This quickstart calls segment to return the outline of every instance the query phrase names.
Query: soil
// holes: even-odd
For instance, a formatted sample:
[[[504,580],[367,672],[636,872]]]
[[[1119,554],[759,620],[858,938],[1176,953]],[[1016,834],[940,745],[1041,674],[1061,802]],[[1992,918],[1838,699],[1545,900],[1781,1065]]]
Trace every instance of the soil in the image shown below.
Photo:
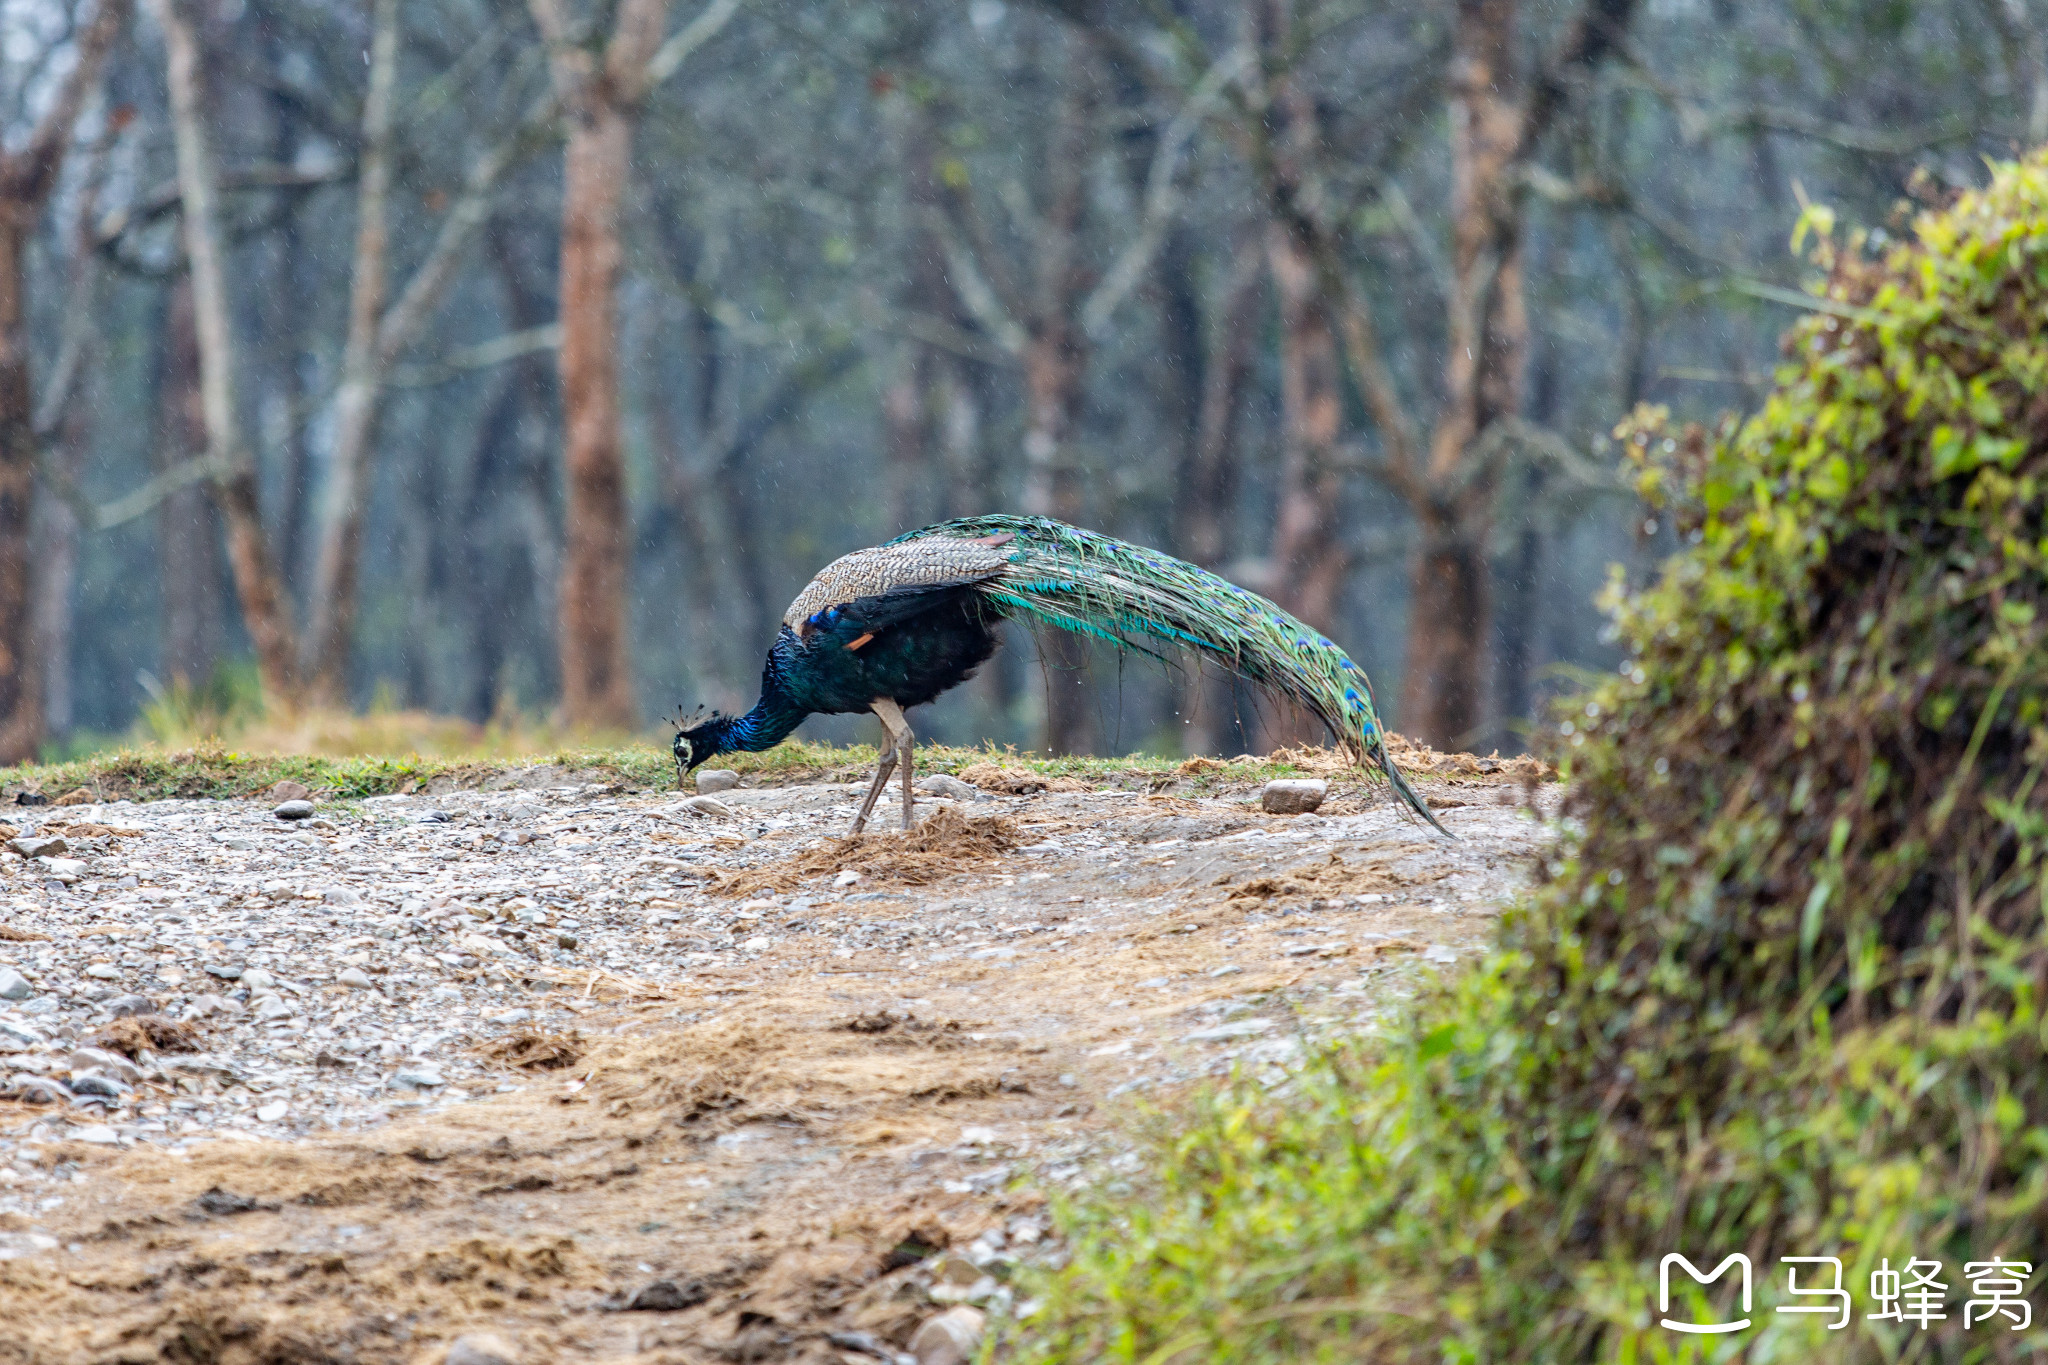
[[[1058,1252],[1046,1198],[1131,1175],[1133,1115],[1234,1066],[1277,1082],[1316,1032],[1365,1024],[1412,992],[1418,977],[1478,950],[1548,834],[1557,791],[1511,771],[1417,780],[1457,839],[1438,839],[1363,784],[1339,783],[1322,816],[1266,817],[1250,791],[1195,797],[1137,791],[1059,791],[921,803],[919,832],[837,842],[859,788],[833,784],[722,792],[730,817],[684,815],[672,794],[580,795],[576,831],[606,848],[674,855],[662,895],[621,904],[578,947],[448,971],[452,989],[515,997],[533,1016],[466,1046],[467,1101],[432,1092],[352,1109],[339,1097],[322,1122],[115,1136],[97,1110],[0,1103],[0,1159],[12,1152],[14,1184],[0,1183],[0,1299],[14,1326],[0,1337],[0,1362],[436,1363],[462,1333],[495,1332],[519,1362],[866,1362],[900,1358],[919,1322],[953,1303],[1010,1309],[1009,1267]],[[455,845],[443,876],[503,877],[506,853]],[[76,922],[15,900],[16,927],[61,944]],[[327,813],[342,829],[377,818],[352,807]],[[95,817],[115,826],[149,807],[108,808]],[[560,832],[519,851],[544,860]]]

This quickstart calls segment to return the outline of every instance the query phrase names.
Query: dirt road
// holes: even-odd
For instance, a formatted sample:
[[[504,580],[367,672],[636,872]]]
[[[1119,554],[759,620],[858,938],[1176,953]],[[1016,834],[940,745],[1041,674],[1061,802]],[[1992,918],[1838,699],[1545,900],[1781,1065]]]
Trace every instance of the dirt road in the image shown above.
[[[327,829],[290,828],[254,803],[178,802],[47,814],[36,834],[72,828],[70,882],[15,858],[0,953],[37,993],[0,1008],[15,1099],[0,1106],[0,1361],[431,1362],[464,1332],[494,1331],[518,1361],[852,1361],[899,1358],[919,1323],[952,1303],[1005,1309],[1009,1266],[1054,1251],[1042,1192],[1132,1174],[1122,1115],[1236,1064],[1279,1077],[1314,1031],[1364,1020],[1481,943],[1545,834],[1522,785],[1480,776],[1420,783],[1458,839],[1439,840],[1362,787],[1341,786],[1320,816],[1266,817],[1248,792],[1049,791],[920,800],[921,834],[836,844],[856,791],[838,783],[722,792],[723,813],[691,813],[671,794],[558,790],[443,793],[321,810]],[[124,1042],[116,1011],[184,1022],[188,1037],[127,1042],[133,1080],[78,1048]]]

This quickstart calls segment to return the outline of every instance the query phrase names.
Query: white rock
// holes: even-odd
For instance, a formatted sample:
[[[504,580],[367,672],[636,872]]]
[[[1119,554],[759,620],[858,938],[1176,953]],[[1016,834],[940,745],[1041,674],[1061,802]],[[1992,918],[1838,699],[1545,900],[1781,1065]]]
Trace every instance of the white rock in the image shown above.
[[[440,1072],[432,1067],[422,1067],[401,1069],[394,1077],[392,1083],[396,1087],[411,1089],[425,1089],[441,1087],[446,1083]]]
[[[986,1317],[979,1309],[957,1306],[926,1320],[912,1337],[909,1348],[918,1365],[964,1365],[975,1358],[986,1326]]]
[[[119,1145],[121,1139],[114,1128],[104,1125],[88,1125],[70,1130],[66,1136],[72,1140],[101,1145]]]
[[[38,860],[50,875],[60,881],[74,881],[82,877],[86,870],[86,864],[81,860],[62,857],[44,857]]]
[[[371,977],[358,967],[348,967],[336,976],[337,983],[359,990],[374,988],[375,984]]]
[[[856,870],[847,869],[840,872],[835,876],[833,884],[836,888],[844,888],[858,884],[862,879],[862,874]]]
[[[971,801],[980,799],[982,794],[978,788],[954,776],[943,774],[932,774],[916,782],[916,789],[954,800]]]
[[[55,1249],[59,1244],[56,1238],[44,1234],[32,1232],[0,1232],[0,1261],[16,1259]]]
[[[1183,1037],[1183,1042],[1214,1042],[1244,1039],[1260,1036],[1270,1031],[1273,1026],[1270,1021],[1258,1018],[1248,1018],[1224,1023],[1191,1032]]]
[[[267,1123],[274,1123],[284,1118],[289,1111],[289,1103],[280,1100],[264,1104],[256,1110],[256,1117],[259,1121]]]
[[[0,967],[0,999],[15,1001],[25,1000],[37,994],[34,987],[16,971],[10,968]]]
[[[80,1047],[71,1054],[68,1064],[75,1070],[96,1069],[132,1084],[139,1082],[142,1078],[142,1071],[127,1058],[103,1049],[91,1047]]]
[[[307,819],[314,815],[315,807],[312,801],[305,799],[285,800],[273,808],[272,814],[280,820],[295,821]]]
[[[96,979],[109,980],[119,979],[122,974],[119,967],[110,963],[98,963],[86,967],[83,974]]]
[[[735,813],[730,806],[709,795],[692,796],[681,803],[681,808],[689,813],[717,817],[731,817]]]
[[[1261,794],[1261,805],[1266,812],[1274,814],[1299,814],[1313,812],[1320,807],[1328,793],[1328,782],[1321,779],[1275,779],[1265,784]]]
[[[700,769],[695,776],[696,789],[702,793],[712,793],[733,789],[739,785],[740,779],[738,772],[728,769]]]
[[[520,1357],[515,1347],[498,1335],[486,1332],[464,1334],[451,1343],[440,1365],[520,1365]]]
[[[256,993],[269,990],[276,986],[276,978],[267,970],[260,968],[250,968],[245,970],[240,980],[242,985],[246,986]]]
[[[31,834],[14,838],[6,846],[25,858],[34,858],[64,854],[68,851],[68,843],[60,836],[40,836]]]

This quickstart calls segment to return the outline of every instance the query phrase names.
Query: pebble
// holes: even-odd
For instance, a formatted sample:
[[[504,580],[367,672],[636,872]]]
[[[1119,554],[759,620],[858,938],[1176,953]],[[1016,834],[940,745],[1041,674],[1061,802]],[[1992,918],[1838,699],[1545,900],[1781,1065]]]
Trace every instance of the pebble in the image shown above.
[[[279,803],[307,802],[312,795],[311,790],[303,784],[287,778],[273,785],[267,794]]]
[[[493,1333],[466,1333],[451,1343],[441,1360],[441,1365],[520,1365],[520,1357],[516,1349],[502,1337]]]
[[[0,999],[15,1001],[27,1000],[36,994],[34,987],[18,972],[10,968],[0,967]]]
[[[393,1078],[392,1084],[400,1088],[415,1089],[429,1089],[443,1086],[447,1083],[440,1071],[429,1067],[400,1069]]]
[[[25,858],[33,858],[58,855],[69,851],[68,842],[60,836],[23,835],[9,841],[8,847]]]
[[[314,803],[308,799],[293,799],[284,801],[274,807],[272,813],[276,818],[286,821],[299,821],[309,819],[314,815],[316,809]]]
[[[289,1111],[289,1103],[282,1101],[275,1101],[259,1107],[256,1112],[256,1117],[260,1122],[273,1123],[283,1119]]]
[[[695,784],[697,791],[704,793],[714,793],[735,788],[740,784],[739,773],[729,769],[701,769],[696,773]]]
[[[120,968],[109,962],[89,965],[84,971],[84,975],[97,979],[108,980],[120,979],[121,973]]]
[[[374,981],[366,972],[356,967],[349,967],[340,972],[336,978],[338,983],[358,990],[373,989],[375,985]]]
[[[689,797],[681,803],[683,809],[692,813],[717,817],[732,817],[735,811],[727,804],[707,795]]]
[[[105,1008],[111,1017],[116,1018],[153,1014],[157,1012],[157,1004],[146,996],[130,994],[117,997],[107,1002]]]
[[[984,799],[984,793],[971,784],[951,775],[933,773],[917,782],[915,789],[954,800],[969,801]]]
[[[909,1343],[909,1351],[919,1365],[963,1365],[976,1358],[986,1326],[986,1315],[977,1309],[962,1304],[931,1317],[921,1324]]]
[[[330,887],[321,892],[321,899],[324,904],[343,906],[355,906],[361,904],[361,895],[350,887]]]
[[[1237,1040],[1261,1036],[1271,1030],[1273,1026],[1269,1020],[1258,1018],[1247,1018],[1223,1023],[1186,1034],[1182,1042],[1215,1042]]]
[[[1321,779],[1276,779],[1266,783],[1261,792],[1261,807],[1268,813],[1289,815],[1311,813],[1319,808],[1328,794],[1328,782]]]

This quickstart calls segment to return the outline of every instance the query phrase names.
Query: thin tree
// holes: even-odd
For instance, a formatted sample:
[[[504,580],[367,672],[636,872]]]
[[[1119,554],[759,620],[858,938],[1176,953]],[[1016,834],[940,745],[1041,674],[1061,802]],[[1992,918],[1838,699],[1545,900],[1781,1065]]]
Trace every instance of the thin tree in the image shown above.
[[[0,153],[0,765],[34,759],[44,734],[41,673],[34,641],[34,566],[30,543],[39,451],[30,364],[26,262],[29,243],[61,171],[75,125],[96,83],[105,58],[130,19],[130,0],[102,0],[92,21],[78,37],[77,59],[38,123],[16,151]]]
[[[568,125],[564,166],[559,295],[562,337],[558,360],[565,428],[565,548],[558,610],[563,706],[566,722],[579,729],[629,729],[638,722],[626,634],[626,594],[631,540],[621,436],[617,296],[623,259],[622,206],[630,179],[632,135],[646,95],[730,20],[739,0],[716,0],[673,37],[662,41],[669,0],[620,0],[609,33],[584,32],[560,0],[529,0],[529,8],[547,46],[555,90]]]
[[[219,176],[206,119],[201,48],[195,23],[176,0],[150,0],[152,14],[163,32],[184,240],[191,284],[199,363],[201,407],[207,436],[212,495],[226,523],[230,563],[244,622],[256,651],[259,671],[267,700],[290,707],[299,699],[296,638],[285,591],[276,569],[262,521],[256,463],[242,429],[235,388],[238,363],[226,287],[224,252],[219,219]]]

